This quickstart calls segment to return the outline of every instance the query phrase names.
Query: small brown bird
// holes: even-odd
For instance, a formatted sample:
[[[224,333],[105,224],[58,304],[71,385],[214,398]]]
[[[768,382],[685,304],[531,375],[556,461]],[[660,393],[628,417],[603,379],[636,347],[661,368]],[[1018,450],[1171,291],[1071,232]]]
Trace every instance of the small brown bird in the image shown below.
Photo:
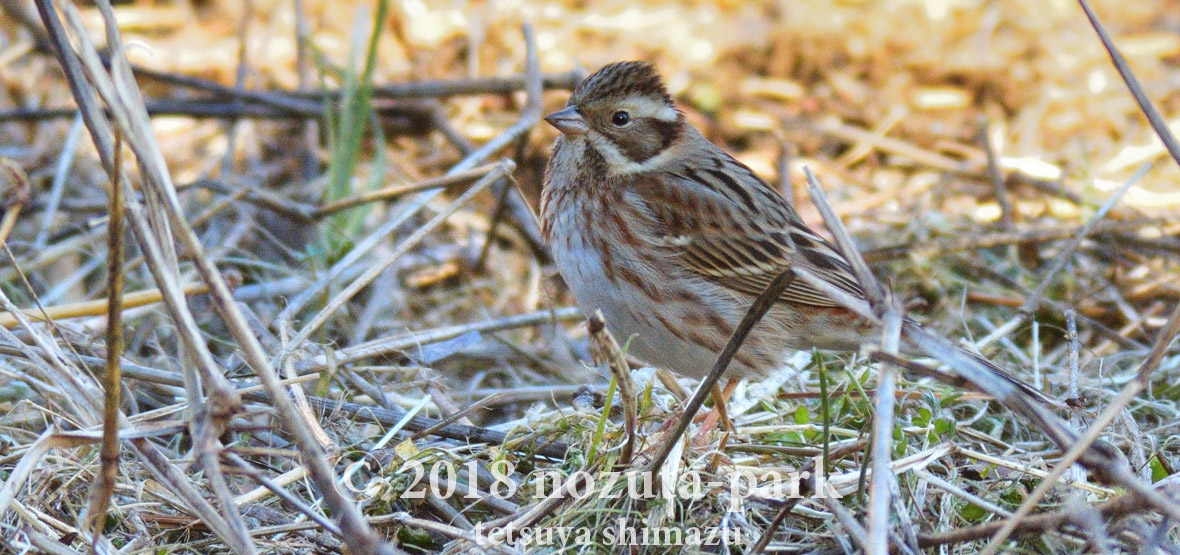
[[[560,131],[547,169],[541,204],[543,227],[557,266],[581,308],[587,313],[602,309],[611,328],[623,338],[631,338],[629,353],[647,363],[690,376],[704,376],[753,301],[777,275],[802,259],[811,271],[846,293],[864,298],[847,260],[822,237],[809,229],[782,196],[749,168],[703,137],[675,106],[658,74],[648,63],[632,61],[609,64],[579,83],[563,109],[544,118]],[[801,280],[795,280],[749,335],[729,367],[730,375],[758,378],[781,366],[790,352],[801,349],[855,350],[877,333],[873,326]],[[996,374],[1028,391],[1036,389],[996,368]]]

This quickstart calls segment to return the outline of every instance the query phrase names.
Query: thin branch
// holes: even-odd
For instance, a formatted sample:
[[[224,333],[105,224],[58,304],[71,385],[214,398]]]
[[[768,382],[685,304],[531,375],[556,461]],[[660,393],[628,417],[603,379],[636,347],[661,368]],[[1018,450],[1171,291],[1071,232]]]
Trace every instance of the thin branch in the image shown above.
[[[0,217],[0,247],[6,247],[7,239],[22,211],[30,205],[32,195],[28,177],[18,164],[7,158],[0,158],[0,164],[8,175],[7,180],[11,181],[11,188],[3,191],[7,199],[0,198],[0,201],[7,201],[2,219]]]
[[[637,442],[636,432],[638,425],[637,397],[629,365],[620,347],[606,326],[605,318],[599,309],[586,321],[591,338],[591,347],[592,355],[596,363],[607,365],[618,386],[618,396],[624,412],[624,429],[626,440],[618,459],[617,465],[630,465]]]
[[[1136,102],[1170,155],[1176,163],[1180,165],[1180,144],[1170,130],[1167,123],[1146,94],[1131,70],[1126,60],[1119,51],[1086,0],[1078,0],[1087,17],[1109,55],[1113,64],[1123,79]]]
[[[991,140],[989,123],[986,117],[981,119],[979,124],[978,139],[985,152],[987,161],[987,171],[989,179],[992,185],[995,198],[1001,209],[1001,226],[1006,231],[1010,231],[1014,224],[1014,209],[1008,196],[1003,175],[1000,169],[998,155]]]
[[[108,297],[106,339],[106,355],[104,391],[103,436],[100,454],[100,470],[98,478],[92,486],[90,500],[86,513],[87,521],[84,527],[93,536],[101,535],[110,500],[118,478],[119,446],[118,436],[122,386],[121,377],[121,357],[125,348],[122,324],[124,272],[123,178],[120,160],[122,151],[119,147],[120,141],[116,135],[116,165],[109,169],[108,273],[107,286]]]
[[[668,433],[658,451],[646,468],[646,472],[657,474],[673,449],[683,436],[696,414],[719,380],[749,333],[774,304],[789,285],[797,279],[793,270],[787,270],[777,276],[757,298],[753,301],[740,322],[735,328],[709,373],[701,380],[689,401],[685,405],[683,411],[674,429]]]

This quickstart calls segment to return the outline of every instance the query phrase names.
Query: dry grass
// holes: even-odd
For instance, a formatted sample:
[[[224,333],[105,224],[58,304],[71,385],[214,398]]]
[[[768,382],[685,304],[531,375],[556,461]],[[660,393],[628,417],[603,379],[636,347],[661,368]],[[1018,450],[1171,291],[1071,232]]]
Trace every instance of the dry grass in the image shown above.
[[[604,532],[621,518],[633,525],[724,528],[742,539],[731,552],[744,552],[771,529],[767,551],[857,552],[866,538],[871,442],[880,365],[858,354],[802,353],[775,380],[740,385],[727,406],[734,432],[692,430],[662,477],[727,483],[737,471],[758,476],[736,499],[724,486],[699,499],[578,498],[541,481],[546,473],[587,471],[604,488],[628,441],[616,387],[593,367],[585,324],[549,265],[516,186],[534,204],[553,132],[536,116],[563,103],[575,69],[638,56],[657,63],[692,122],[767,178],[781,180],[811,224],[823,225],[802,187],[804,166],[815,172],[867,259],[933,330],[972,341],[984,354],[1070,403],[1057,413],[1081,432],[1093,431],[1124,455],[1143,485],[1176,499],[1180,355],[1166,350],[1144,388],[1106,426],[1090,428],[1134,378],[1180,297],[1180,166],[1167,157],[1075,2],[703,2],[489,3],[393,2],[373,41],[375,6],[309,0],[119,5],[119,30],[153,120],[135,122],[133,87],[113,91],[114,135],[98,146],[74,115],[76,103],[57,58],[45,48],[35,8],[20,17],[21,0],[3,0],[0,15],[0,202],[0,479],[0,550],[161,552],[368,552],[381,537],[410,552],[466,552],[477,530],[514,523],[541,533],[596,531],[585,543],[564,541],[564,551],[610,552]],[[887,525],[896,552],[976,553],[1057,467],[1063,451],[1034,423],[977,394],[903,373],[897,380],[891,450],[896,484]],[[1128,493],[1073,465],[1054,481],[1002,549],[1018,552],[1180,550],[1175,525]],[[1094,3],[1099,15],[1169,125],[1180,121],[1180,4],[1154,1]],[[503,461],[515,464],[510,499],[405,499],[416,464],[476,462],[479,492],[495,486]],[[635,372],[636,465],[661,446],[690,384]],[[113,175],[124,175],[127,211],[121,328],[107,327],[111,252],[107,201]],[[840,499],[806,499],[784,514],[770,475],[808,469],[818,455]],[[122,331],[122,438],[103,442],[105,359],[118,342]],[[1047,271],[1099,208],[1147,164],[1152,164],[1076,247],[1060,272]],[[123,451],[111,490],[96,489],[104,446]],[[83,7],[78,24],[100,45],[108,34],[98,8]],[[520,28],[531,23],[546,92],[523,90],[539,82]],[[398,85],[435,80],[452,91]],[[88,521],[109,496],[107,517]],[[595,356],[620,361],[599,343]]]

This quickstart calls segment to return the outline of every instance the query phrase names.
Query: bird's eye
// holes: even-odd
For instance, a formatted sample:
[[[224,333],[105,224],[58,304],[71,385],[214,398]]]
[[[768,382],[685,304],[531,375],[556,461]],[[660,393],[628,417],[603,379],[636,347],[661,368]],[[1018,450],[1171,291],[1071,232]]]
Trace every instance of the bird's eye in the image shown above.
[[[631,122],[631,118],[628,112],[624,111],[616,111],[612,116],[611,121],[615,126],[620,127],[625,126]]]

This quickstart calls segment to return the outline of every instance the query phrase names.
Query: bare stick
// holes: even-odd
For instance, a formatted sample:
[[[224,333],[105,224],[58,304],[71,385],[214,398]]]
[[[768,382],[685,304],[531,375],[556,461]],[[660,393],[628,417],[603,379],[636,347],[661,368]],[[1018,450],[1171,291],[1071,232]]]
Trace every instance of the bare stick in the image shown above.
[[[373,281],[379,275],[447,219],[452,214],[477,194],[514,169],[515,165],[510,159],[501,161],[497,170],[486,175],[456,199],[445,209],[437,214],[426,223],[417,229],[408,237],[400,242],[394,250],[369,267],[341,291],[302,328],[292,338],[290,344],[293,348],[301,345],[317,330],[342,306]]]
[[[879,383],[875,396],[875,410],[872,428],[872,471],[870,484],[868,513],[866,526],[867,540],[867,553],[888,553],[891,510],[891,482],[896,479],[890,467],[892,461],[895,393],[896,389],[896,368],[890,364],[885,364],[880,368]],[[882,331],[885,351],[890,354],[896,354],[899,348],[902,323],[902,315],[891,302],[885,316],[885,325]]]
[[[106,313],[105,308],[110,304],[110,298],[68,304],[28,309],[21,311],[25,316],[34,321],[54,321],[62,319],[92,316],[96,316]],[[125,293],[120,303],[123,310],[161,302],[165,298],[160,289],[155,288]],[[188,283],[181,287],[182,296],[191,296],[207,292],[208,288],[202,283]],[[19,323],[14,314],[10,312],[0,312],[0,327],[13,328]]]
[[[939,238],[880,247],[863,252],[863,256],[870,264],[913,255],[923,257],[939,256],[960,251],[985,249],[1005,245],[1019,245],[1063,240],[1073,238],[1080,233],[1082,227],[1070,226],[1071,227],[1038,228],[954,237]],[[1100,221],[1091,228],[1090,233],[1103,233],[1133,231],[1149,227],[1160,226],[1166,223],[1163,219],[1140,218],[1133,221]]]
[[[630,465],[636,444],[636,431],[638,424],[637,399],[629,365],[617,342],[606,327],[606,322],[601,310],[597,310],[587,321],[591,340],[592,354],[597,364],[606,363],[618,386],[618,395],[624,411],[624,424],[626,440],[618,459],[618,465]]]
[[[1170,155],[1176,163],[1180,165],[1180,144],[1170,130],[1165,120],[1143,90],[1130,68],[1126,60],[1115,46],[1086,0],[1078,0],[1080,5],[1109,55],[1113,64],[1120,74],[1136,102]]]
[[[769,310],[789,285],[795,281],[795,273],[791,270],[787,270],[776,277],[752,303],[742,319],[734,330],[711,370],[701,381],[685,406],[684,411],[672,432],[668,434],[656,455],[647,467],[646,472],[656,474],[687,429],[698,411],[724,372],[751,330]]]
[[[314,217],[321,217],[335,213],[339,211],[366,203],[393,199],[411,193],[469,183],[499,169],[498,163],[494,163],[464,171],[451,173],[441,177],[427,179],[417,183],[393,185],[370,191],[365,192],[324,205],[315,210]]]
[[[919,546],[925,548],[936,547],[942,545],[960,543],[984,539],[992,536],[1011,520],[1005,519],[971,527],[956,529],[944,532],[919,535]],[[1071,522],[1076,512],[1070,508],[1046,513],[1027,516],[1019,521],[1013,532],[1024,533],[1059,531]],[[1112,519],[1141,512],[1143,507],[1139,499],[1133,494],[1126,494],[1099,504],[1095,508],[1102,516]],[[1174,487],[1168,496],[1175,497]]]
[[[1150,169],[1150,165],[1144,165],[1121,187],[1111,196],[1087,222],[1074,238],[1070,240],[1062,250],[1055,258],[1052,265],[1043,275],[1040,283],[1020,309],[1021,316],[1026,318],[1038,308],[1048,286],[1052,283],[1055,276],[1067,263],[1081,243],[1092,231],[1097,223],[1107,214],[1129,189],[1136,182]]]
[[[285,502],[313,520],[329,532],[338,536],[342,533],[340,529],[330,520],[318,511],[307,505],[253,467],[249,462],[232,452],[226,451],[225,456],[239,471],[269,490]]]
[[[31,196],[31,191],[28,178],[24,171],[14,162],[7,158],[0,158],[0,164],[8,175],[8,179],[12,181],[11,198],[7,199],[9,203],[5,210],[4,216],[0,221],[0,247],[7,245],[7,239],[22,210],[30,204]]]
[[[114,491],[118,475],[119,451],[118,433],[121,399],[121,368],[120,359],[124,350],[124,339],[122,331],[122,296],[124,284],[123,214],[121,156],[120,140],[117,134],[115,154],[116,165],[110,168],[108,239],[108,274],[107,285],[108,295],[106,341],[106,355],[104,393],[103,436],[100,454],[100,473],[92,488],[87,513],[86,528],[93,537],[101,534],[111,496]]]
[[[879,300],[883,300],[886,292],[876,279],[843,226],[823,194],[821,187],[811,169],[805,166],[804,170],[808,183],[808,191],[815,205],[824,219],[825,225],[833,235],[839,249],[849,263],[859,284],[864,291],[867,299],[872,304]]]
[[[998,156],[991,141],[987,117],[980,119],[978,137],[987,157],[987,172],[993,188],[993,192],[1001,209],[1001,226],[1006,231],[1012,230],[1014,223],[1014,210],[1006,190],[1004,178],[999,166]]]

